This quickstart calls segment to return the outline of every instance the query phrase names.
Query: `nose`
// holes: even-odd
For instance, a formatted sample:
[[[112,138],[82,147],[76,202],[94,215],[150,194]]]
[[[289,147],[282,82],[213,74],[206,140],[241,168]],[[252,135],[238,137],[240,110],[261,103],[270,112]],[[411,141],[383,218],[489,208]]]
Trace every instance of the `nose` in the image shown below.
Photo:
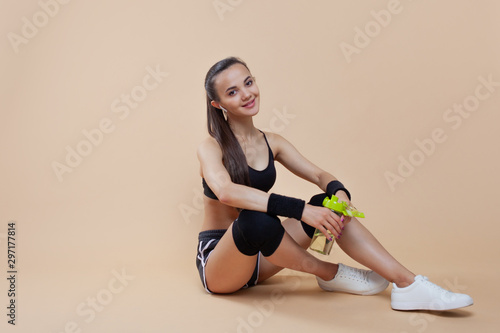
[[[242,99],[242,100],[246,100],[250,98],[252,96],[251,92],[247,89],[242,89],[241,93]]]

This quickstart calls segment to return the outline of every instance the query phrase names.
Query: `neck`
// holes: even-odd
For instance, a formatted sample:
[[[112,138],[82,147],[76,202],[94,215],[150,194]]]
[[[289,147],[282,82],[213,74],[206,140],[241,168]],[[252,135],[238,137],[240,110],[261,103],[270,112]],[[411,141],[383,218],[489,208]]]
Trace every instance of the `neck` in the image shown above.
[[[239,118],[234,119],[232,116],[231,119],[228,119],[230,127],[236,137],[247,139],[254,137],[258,131],[255,127],[253,123],[253,117],[249,117]]]

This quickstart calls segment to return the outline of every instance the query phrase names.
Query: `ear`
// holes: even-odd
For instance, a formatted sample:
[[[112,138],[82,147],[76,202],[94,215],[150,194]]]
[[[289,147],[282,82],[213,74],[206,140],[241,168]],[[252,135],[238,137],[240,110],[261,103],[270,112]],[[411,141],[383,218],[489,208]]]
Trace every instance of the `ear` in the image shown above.
[[[212,100],[211,103],[212,106],[218,109],[221,109],[220,104],[215,101]]]

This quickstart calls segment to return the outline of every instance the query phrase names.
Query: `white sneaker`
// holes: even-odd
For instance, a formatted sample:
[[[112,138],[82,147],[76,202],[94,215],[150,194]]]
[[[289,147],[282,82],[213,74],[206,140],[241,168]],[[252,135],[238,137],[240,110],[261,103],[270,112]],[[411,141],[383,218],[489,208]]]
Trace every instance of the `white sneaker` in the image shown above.
[[[375,272],[351,267],[339,263],[338,272],[332,280],[326,281],[316,276],[319,286],[326,291],[332,291],[343,292],[361,295],[371,295],[376,294],[386,289],[389,284],[389,282]]]
[[[402,288],[398,288],[393,282],[393,288],[391,294],[391,307],[396,310],[449,310],[469,306],[473,304],[473,299],[469,296],[465,294],[454,293],[440,287],[429,281],[427,277],[419,275],[415,277],[415,282],[409,286]]]

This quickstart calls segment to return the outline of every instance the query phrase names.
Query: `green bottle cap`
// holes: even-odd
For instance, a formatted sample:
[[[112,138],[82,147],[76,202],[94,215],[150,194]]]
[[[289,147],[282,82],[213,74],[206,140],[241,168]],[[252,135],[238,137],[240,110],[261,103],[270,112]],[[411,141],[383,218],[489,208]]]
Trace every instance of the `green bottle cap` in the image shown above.
[[[363,213],[359,211],[354,207],[343,201],[341,202],[338,201],[338,197],[332,195],[331,198],[325,197],[324,201],[322,202],[323,206],[328,208],[334,211],[342,214],[346,216],[363,218],[365,217],[364,213]]]

